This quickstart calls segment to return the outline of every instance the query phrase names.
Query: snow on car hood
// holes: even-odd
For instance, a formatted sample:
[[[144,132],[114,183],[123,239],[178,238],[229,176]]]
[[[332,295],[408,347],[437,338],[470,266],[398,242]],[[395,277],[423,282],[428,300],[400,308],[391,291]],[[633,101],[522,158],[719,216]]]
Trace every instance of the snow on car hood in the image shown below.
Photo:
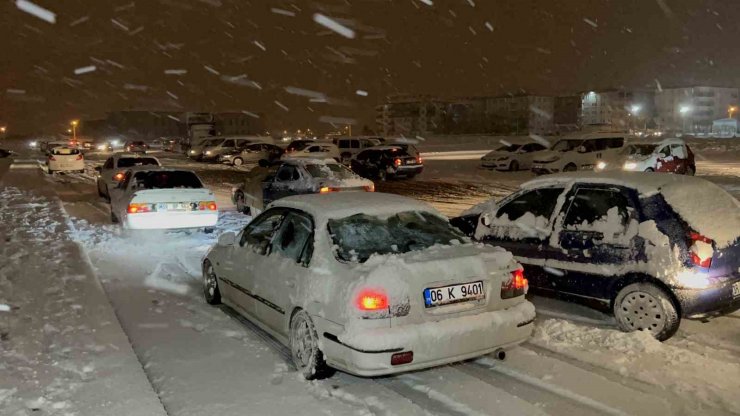
[[[720,187],[707,181],[681,181],[664,187],[661,192],[665,199],[680,216],[697,232],[715,241],[717,248],[721,249],[727,247],[740,238],[740,202]]]
[[[484,159],[491,159],[503,157],[508,157],[512,155],[512,152],[508,152],[504,151],[495,150],[488,153],[483,156]]]
[[[554,161],[560,158],[560,152],[558,152],[550,150],[546,150],[538,153],[535,159],[535,161],[541,162],[545,162],[545,163]]]

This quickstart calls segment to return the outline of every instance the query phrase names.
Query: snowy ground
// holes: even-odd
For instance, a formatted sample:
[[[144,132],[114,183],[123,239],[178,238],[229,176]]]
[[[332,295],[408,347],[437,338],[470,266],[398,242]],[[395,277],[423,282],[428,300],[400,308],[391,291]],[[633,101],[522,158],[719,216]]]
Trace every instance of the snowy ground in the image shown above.
[[[109,222],[108,206],[98,198],[89,175],[45,176],[30,164],[28,169],[13,169],[1,177],[0,191],[12,194],[14,209],[1,208],[2,224],[21,224],[46,244],[25,242],[26,257],[14,258],[6,243],[4,257],[10,259],[0,270],[0,305],[11,305],[10,311],[0,310],[0,335],[7,333],[12,344],[0,337],[0,414],[31,414],[36,406],[48,414],[115,414],[88,408],[80,389],[115,385],[104,368],[110,348],[100,352],[85,350],[85,339],[56,325],[57,332],[44,332],[44,319],[85,333],[80,324],[62,321],[95,316],[86,325],[100,324],[99,314],[75,312],[74,304],[91,309],[102,297],[80,297],[68,288],[61,297],[43,293],[36,282],[24,286],[7,276],[16,276],[32,256],[39,267],[25,269],[22,282],[49,279],[48,267],[57,267],[61,256],[78,265],[88,255],[95,272],[139,361],[120,364],[121,372],[144,374],[167,413],[172,415],[315,414],[344,415],[488,415],[492,414],[613,415],[707,415],[740,414],[737,392],[740,385],[740,313],[706,322],[684,322],[678,335],[662,345],[641,333],[625,334],[616,330],[612,319],[593,310],[551,299],[533,298],[539,312],[534,339],[509,353],[505,362],[486,357],[469,362],[393,377],[363,379],[340,373],[325,381],[304,382],[291,367],[286,350],[261,331],[235,317],[230,310],[206,305],[200,293],[200,259],[217,234],[183,233],[124,234]],[[451,216],[486,198],[504,196],[531,176],[526,172],[502,173],[479,170],[476,152],[426,154],[426,172],[412,181],[389,181],[378,189],[425,199]],[[738,196],[740,164],[734,149],[702,151],[698,171]],[[164,163],[196,169],[208,183],[222,191],[221,207],[227,207],[228,190],[244,170],[194,163],[177,156],[162,154]],[[250,218],[228,211],[222,214],[218,231],[240,229]],[[33,360],[17,361],[18,349],[40,339],[46,342]],[[62,250],[72,240],[79,242],[84,251]],[[65,360],[78,371],[66,372],[54,365]],[[35,298],[43,299],[49,310],[35,310]],[[54,227],[64,227],[66,234],[47,226],[46,218],[54,217]],[[63,289],[73,283],[63,279],[55,284]],[[122,397],[146,397],[146,393],[130,393]],[[110,405],[121,405],[113,394]],[[51,372],[49,377],[29,376]]]

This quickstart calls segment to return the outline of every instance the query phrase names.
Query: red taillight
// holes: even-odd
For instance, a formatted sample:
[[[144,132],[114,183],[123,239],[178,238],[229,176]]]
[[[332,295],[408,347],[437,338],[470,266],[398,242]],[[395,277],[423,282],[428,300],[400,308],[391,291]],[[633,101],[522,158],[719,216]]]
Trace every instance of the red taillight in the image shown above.
[[[82,160],[83,158],[82,154],[79,154],[76,158],[76,160]]]
[[[217,206],[215,202],[209,202],[208,205],[208,210],[215,211],[217,210]]]
[[[375,187],[374,184],[372,184],[363,187],[366,192],[373,192],[375,191]]]
[[[507,299],[525,295],[528,289],[528,280],[525,278],[523,269],[518,269],[511,272],[511,276],[510,280],[502,283],[501,292],[501,299]]]
[[[125,175],[123,172],[117,172],[112,178],[113,180],[121,182],[119,181],[122,181],[124,179]]]
[[[319,193],[323,194],[328,193],[337,192],[341,191],[341,188],[327,187],[321,187],[319,191]]]
[[[713,240],[700,234],[695,232],[690,233],[691,244],[689,250],[692,263],[697,266],[704,268],[711,268],[712,258],[714,253],[713,244]]]
[[[396,365],[407,364],[412,362],[413,360],[413,351],[406,351],[408,352],[404,352],[393,354],[391,357],[391,365],[395,366]]]
[[[402,162],[403,161],[399,158],[396,158],[394,161],[394,165],[397,167],[401,166]]]
[[[422,164],[423,161],[421,156],[417,156],[417,162],[418,164]]]
[[[149,204],[144,204],[132,203],[128,205],[127,212],[130,214],[142,213],[151,212],[151,208],[150,208]]]
[[[382,292],[374,290],[366,290],[361,292],[357,298],[357,306],[360,310],[367,311],[373,311],[384,310],[388,308],[388,299],[386,294]]]
[[[217,204],[213,201],[200,201],[198,204],[198,210],[205,211],[205,210],[216,211],[217,209]]]

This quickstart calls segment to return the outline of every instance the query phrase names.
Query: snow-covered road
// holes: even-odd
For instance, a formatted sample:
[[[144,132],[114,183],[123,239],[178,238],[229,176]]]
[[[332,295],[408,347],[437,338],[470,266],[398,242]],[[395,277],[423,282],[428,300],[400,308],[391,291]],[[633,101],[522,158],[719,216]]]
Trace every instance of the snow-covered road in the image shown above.
[[[740,414],[740,401],[736,400],[740,377],[740,315],[736,314],[703,323],[686,321],[677,336],[663,344],[641,334],[625,334],[616,330],[611,319],[593,310],[546,298],[532,298],[539,310],[534,339],[509,353],[504,363],[491,357],[395,377],[364,379],[340,373],[327,380],[306,383],[292,369],[285,348],[228,309],[211,307],[201,299],[199,261],[217,234],[183,233],[125,234],[110,223],[108,207],[97,195],[90,179],[79,175],[47,177],[37,170],[38,181],[29,182],[28,192],[46,198],[33,203],[52,203],[59,198],[71,226],[69,236],[81,244],[111,302],[145,374],[168,415],[318,414],[347,415],[437,415],[543,414],[568,415]],[[428,180],[388,182],[393,191],[426,199],[448,212],[474,200],[500,196],[515,188],[526,173],[515,173],[503,181],[475,183],[471,181],[436,180],[433,164],[429,161]],[[250,219],[234,212],[223,212],[218,231],[239,229]],[[12,403],[13,390],[0,387],[0,415],[6,403]],[[4,186],[18,171],[12,170],[5,175]],[[0,303],[7,301],[0,293]]]

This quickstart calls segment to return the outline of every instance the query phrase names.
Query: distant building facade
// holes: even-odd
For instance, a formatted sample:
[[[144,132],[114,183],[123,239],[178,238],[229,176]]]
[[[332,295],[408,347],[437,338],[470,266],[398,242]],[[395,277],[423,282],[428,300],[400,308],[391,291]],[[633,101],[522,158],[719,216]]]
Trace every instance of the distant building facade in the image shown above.
[[[660,128],[671,131],[682,132],[689,134],[701,134],[713,132],[713,121],[727,117],[729,106],[739,106],[738,88],[728,87],[694,86],[693,87],[665,88],[655,94],[655,102],[657,114],[656,120]]]
[[[214,118],[217,132],[222,135],[264,135],[266,127],[264,121],[264,116],[260,115],[259,118],[240,112],[223,112],[214,114]]]
[[[612,90],[592,91],[581,94],[581,114],[580,121],[581,127],[593,125],[606,126],[613,129],[618,130],[644,129],[653,124],[655,115],[654,91],[613,89]]]
[[[555,96],[553,102],[553,120],[554,128],[557,133],[564,133],[578,130],[581,124],[581,118],[582,100],[580,95],[570,95],[566,96]]]
[[[505,134],[512,134],[516,135],[525,134],[549,135],[554,133],[554,97],[529,95],[517,95],[485,98],[485,113],[489,131]]]
[[[385,136],[402,135],[408,136],[421,135],[431,132],[436,132],[441,124],[444,111],[448,103],[442,100],[424,96],[401,96],[389,96],[386,103],[381,104],[376,107],[376,123]]]

